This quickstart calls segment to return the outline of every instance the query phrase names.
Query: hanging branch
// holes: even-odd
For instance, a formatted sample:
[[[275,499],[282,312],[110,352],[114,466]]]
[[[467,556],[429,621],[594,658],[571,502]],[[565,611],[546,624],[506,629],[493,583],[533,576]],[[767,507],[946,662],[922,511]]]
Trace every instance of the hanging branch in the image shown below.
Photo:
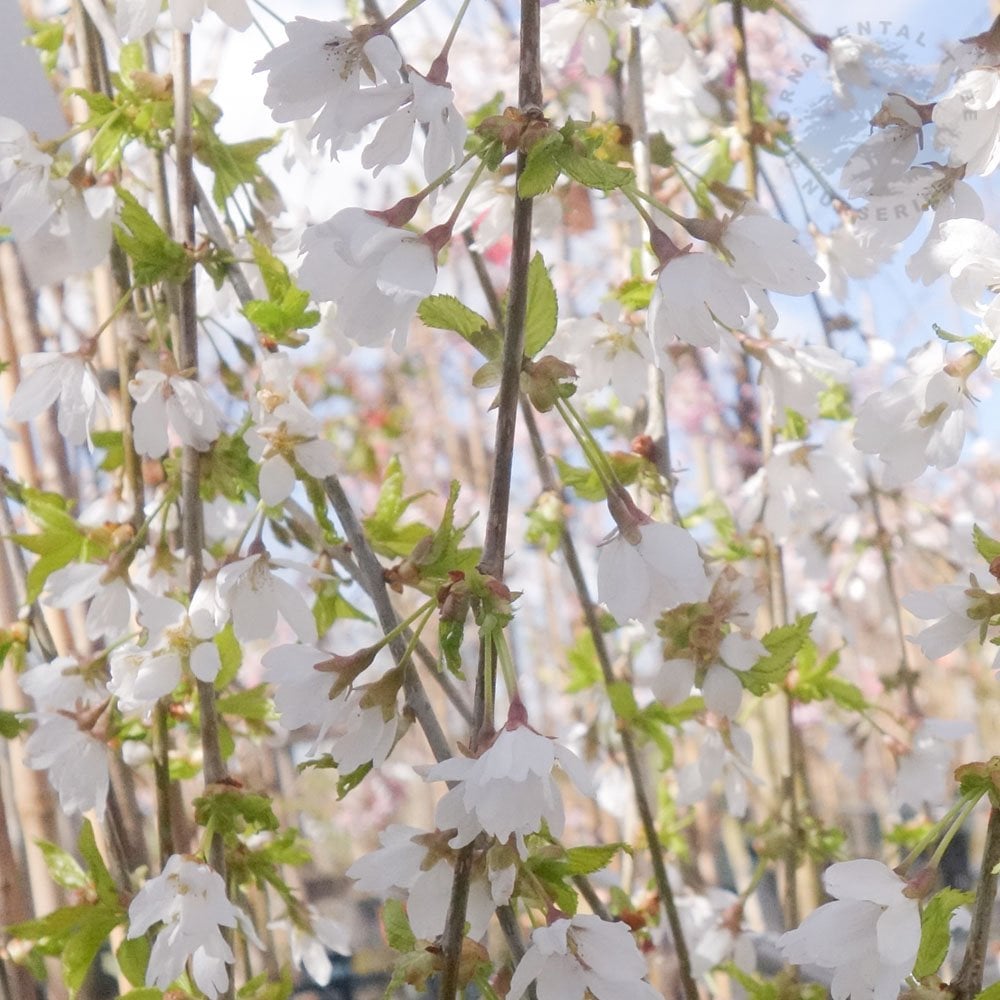
[[[514,439],[519,399],[531,245],[532,200],[521,198],[517,191],[517,183],[526,168],[526,154],[519,152],[517,158],[511,264],[500,385],[496,401],[497,423],[494,447],[494,462],[480,571],[499,580],[503,579],[509,509]],[[472,844],[461,850],[456,861],[452,893],[442,941],[444,960],[439,1000],[453,1000],[457,992],[471,871]],[[542,104],[540,61],[540,0],[522,0],[519,73],[519,106],[523,115],[540,115]],[[493,728],[493,719],[487,717],[487,705],[493,706],[496,671],[488,660],[496,654],[482,642],[480,647],[469,749],[475,753],[482,737]]]
[[[193,173],[193,119],[190,36],[181,32],[174,32],[173,71],[175,102],[175,153],[177,172],[176,206],[174,218],[175,239],[190,249],[195,245],[194,207],[196,200],[196,185]],[[203,577],[204,520],[200,491],[200,454],[193,446],[184,445],[181,468],[182,538],[186,564],[189,594],[194,594]],[[204,764],[204,780],[206,787],[222,782],[227,778],[226,766],[221,753],[215,691],[213,683],[198,680],[197,686],[201,726],[201,740]],[[178,368],[197,378],[198,368],[197,317],[194,270],[178,289],[177,338],[174,346]],[[211,839],[210,864],[226,880],[226,864],[222,836],[216,832]]]

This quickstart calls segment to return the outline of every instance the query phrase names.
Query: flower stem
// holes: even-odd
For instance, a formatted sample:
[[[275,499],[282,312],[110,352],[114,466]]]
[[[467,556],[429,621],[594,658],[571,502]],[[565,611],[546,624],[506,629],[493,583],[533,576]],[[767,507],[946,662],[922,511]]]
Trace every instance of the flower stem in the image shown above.
[[[943,856],[955,836],[964,824],[966,820],[978,803],[980,798],[976,797],[969,800],[960,808],[957,815],[942,837],[928,863],[929,867],[934,868],[938,867]]]
[[[410,13],[418,8],[425,0],[406,0],[396,10],[385,18],[379,26],[379,30],[383,33],[387,32],[397,23]]]
[[[970,1000],[979,993],[982,987],[984,968],[998,878],[997,867],[1000,862],[1000,810],[994,805],[991,809],[973,916],[963,962],[957,977],[951,983],[949,992],[953,1000]]]
[[[454,19],[452,26],[439,55],[435,58],[435,63],[442,62],[446,62],[449,53],[462,21],[471,1],[469,0],[463,0],[462,4]]]

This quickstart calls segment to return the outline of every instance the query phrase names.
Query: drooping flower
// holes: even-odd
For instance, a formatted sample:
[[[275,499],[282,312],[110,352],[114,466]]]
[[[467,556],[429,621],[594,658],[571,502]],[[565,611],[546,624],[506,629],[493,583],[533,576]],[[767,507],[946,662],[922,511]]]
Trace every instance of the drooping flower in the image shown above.
[[[483,832],[505,843],[513,836],[522,855],[526,852],[524,836],[541,831],[544,822],[555,837],[561,834],[565,820],[561,794],[552,773],[556,762],[580,790],[590,790],[590,780],[585,768],[575,754],[552,739],[542,736],[527,725],[523,706],[516,700],[511,707],[507,723],[490,746],[476,758],[455,757],[428,768],[424,780],[456,782],[437,805],[436,820],[439,828],[457,830],[450,846],[463,847]]]
[[[696,542],[686,530],[676,525],[649,521],[624,526],[600,547],[598,561],[598,597],[622,625],[632,618],[649,625],[664,611],[682,604],[703,600],[708,597],[710,585]]]
[[[291,916],[281,920],[272,921],[267,925],[269,929],[286,931],[289,935],[293,967],[301,967],[318,986],[327,986],[332,979],[334,967],[327,952],[332,951],[337,955],[348,956],[352,954],[349,929],[338,921],[321,915],[310,905],[306,910],[307,921]]]
[[[290,494],[296,481],[295,462],[309,475],[321,479],[336,472],[336,454],[333,443],[320,437],[322,428],[320,422],[310,411],[294,388],[294,373],[289,359],[285,354],[269,356],[262,365],[261,384],[250,400],[253,423],[244,434],[251,459],[259,464],[258,482],[262,500],[269,505],[281,504]]]
[[[128,583],[123,576],[114,574],[106,564],[72,563],[54,572],[48,577],[41,599],[46,606],[67,609],[90,599],[85,621],[86,634],[91,640],[104,639],[115,641],[127,630],[131,615],[133,602]]]
[[[436,253],[427,240],[401,229],[389,226],[383,218],[359,208],[348,208],[339,212],[326,222],[308,228],[302,236],[301,250],[304,255],[299,272],[300,283],[318,300],[335,302],[334,325],[337,331],[363,346],[377,346],[391,338],[395,349],[401,349],[419,302],[433,291],[437,276]]]
[[[379,834],[380,848],[354,862],[345,874],[356,881],[358,890],[381,897],[406,898],[409,924],[417,938],[433,941],[443,932],[451,897],[451,885],[454,878],[454,857],[440,833],[426,833],[413,827],[392,824]],[[468,936],[474,940],[482,940],[496,907],[488,876],[480,864],[475,864],[470,882],[466,918],[469,924]]]
[[[646,963],[625,923],[604,920],[595,915],[583,914],[570,919],[558,919],[548,926],[537,928],[532,932],[531,944],[513,973],[508,1000],[520,1000],[531,982],[535,981],[539,1000],[582,1000],[589,996],[610,1000],[660,1000],[660,995],[644,978],[647,972]]]
[[[992,173],[1000,163],[1000,68],[984,66],[972,69],[958,78],[949,90],[936,101],[931,115],[936,128],[934,141],[937,148],[948,150],[950,166],[964,166],[967,174],[984,176]]]
[[[933,622],[916,635],[907,637],[917,644],[928,659],[939,659],[977,635],[984,642],[989,619],[1000,612],[1000,596],[986,591],[980,587],[975,577],[970,575],[969,584],[958,583],[941,585],[928,591],[915,591],[905,596],[900,603],[916,617]],[[1000,651],[996,657],[1000,661]]]
[[[54,403],[58,402],[57,427],[70,444],[79,445],[86,443],[89,448],[93,448],[90,432],[99,409],[109,416],[111,412],[110,403],[101,389],[97,376],[90,363],[88,351],[71,353],[43,352],[25,355],[21,360],[23,377],[11,400],[7,415],[14,421],[25,422],[33,420]]]
[[[203,386],[191,379],[151,369],[139,370],[129,384],[129,392],[135,402],[132,414],[134,446],[139,453],[154,458],[161,458],[168,451],[168,428],[172,428],[182,443],[204,453],[219,436],[221,414]]]
[[[804,295],[817,290],[825,274],[805,249],[796,242],[797,232],[792,226],[768,215],[757,205],[749,201],[741,211],[724,221],[719,244],[731,258],[736,276],[744,282],[752,282],[767,290],[790,295]]]
[[[181,32],[191,33],[195,21],[200,21],[206,9],[213,11],[230,27],[238,31],[243,31],[253,23],[247,0],[169,0],[169,8],[174,29]],[[162,7],[162,0],[118,0],[117,6],[116,23],[119,32],[126,41],[132,41],[140,38],[152,30]]]
[[[721,780],[728,813],[737,819],[745,816],[749,805],[748,786],[763,784],[762,779],[752,770],[753,742],[748,732],[730,721],[722,730],[712,729],[705,732],[696,760],[683,766],[677,774],[677,805],[691,805],[706,798]]]
[[[720,328],[741,328],[750,311],[747,293],[734,271],[711,253],[682,253],[669,260],[660,270],[647,314],[647,327],[654,343],[661,351],[675,340],[697,347],[720,348]]]
[[[409,77],[413,90],[412,100],[384,120],[373,139],[363,151],[362,164],[368,168],[373,168],[376,177],[385,166],[403,163],[409,157],[412,147],[415,127],[420,124],[426,131],[423,160],[424,174],[428,182],[435,180],[461,161],[467,130],[464,119],[454,106],[454,94],[450,84],[430,80],[411,69]]]
[[[220,929],[239,927],[256,945],[261,945],[247,916],[228,900],[222,876],[206,864],[175,854],[168,859],[160,875],[147,881],[129,906],[128,940],[143,936],[154,924],[163,923],[151,951],[145,978],[146,986],[166,989],[179,977],[190,958],[192,976],[197,986],[212,1000],[228,988],[230,980],[227,964],[233,963],[234,956]]]
[[[901,378],[892,386],[869,397],[860,408],[855,428],[855,442],[860,451],[878,455],[884,467],[883,475],[886,485],[892,486],[911,481],[923,473],[928,466],[943,469],[957,463],[965,437],[965,380],[953,365],[946,363],[943,346],[935,340],[914,353],[909,360],[910,374]]]
[[[20,687],[34,700],[37,711],[31,715],[38,724],[25,743],[25,762],[31,769],[47,771],[50,783],[58,795],[61,808],[68,815],[82,814],[93,809],[99,820],[103,818],[110,786],[107,745],[103,736],[101,719],[106,707],[106,696],[98,671],[67,656],[30,669],[19,678]]]
[[[973,731],[973,723],[964,720],[924,719],[912,737],[910,752],[901,758],[892,794],[893,800],[898,808],[908,807],[916,811],[926,808],[943,807],[951,801],[954,795],[953,765],[957,743]]]
[[[910,885],[880,862],[866,858],[831,865],[823,875],[824,886],[835,901],[822,905],[806,918],[799,927],[781,935],[779,946],[786,960],[793,964],[814,964],[834,970],[831,991],[834,1000],[896,1000],[902,980],[912,971],[921,939],[921,925],[918,894],[910,890]]]
[[[402,82],[402,58],[388,35],[373,32],[369,26],[352,30],[340,22],[298,17],[286,24],[287,42],[275,48],[257,63],[255,72],[268,72],[268,85],[264,100],[276,122],[290,122],[318,115],[308,137],[317,139],[321,145],[329,143],[332,155],[351,146],[362,129],[394,112],[412,96],[412,87]],[[363,86],[363,77],[373,85]]]
[[[139,592],[139,622],[147,631],[146,643],[141,647],[130,645],[119,647],[110,656],[111,679],[107,687],[118,699],[122,710],[148,712],[158,699],[171,693],[180,681],[186,666],[198,680],[208,683],[214,681],[221,668],[219,649],[212,640],[221,625],[208,607],[211,597],[209,584],[203,584],[195,591],[190,608],[171,598],[158,597],[148,592]]]
[[[284,564],[273,562],[265,551],[225,565],[219,572],[216,584],[218,600],[231,613],[236,637],[244,642],[271,637],[276,629],[279,614],[291,627],[302,642],[316,642],[317,630],[313,615],[300,591],[273,572],[272,567]]]

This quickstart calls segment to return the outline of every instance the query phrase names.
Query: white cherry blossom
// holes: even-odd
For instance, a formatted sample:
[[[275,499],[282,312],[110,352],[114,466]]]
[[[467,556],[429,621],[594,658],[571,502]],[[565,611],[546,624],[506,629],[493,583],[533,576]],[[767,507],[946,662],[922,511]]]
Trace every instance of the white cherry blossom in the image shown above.
[[[162,923],[150,953],[145,982],[147,986],[166,989],[180,976],[189,960],[192,977],[198,987],[212,1000],[229,987],[230,977],[226,966],[234,961],[232,949],[223,937],[222,928],[239,928],[253,943],[262,946],[247,916],[229,901],[222,877],[207,864],[176,854],[168,859],[160,875],[147,881],[129,906],[128,940],[142,936],[155,924]]]
[[[974,637],[985,638],[986,626],[997,604],[995,596],[981,589],[973,575],[967,583],[944,584],[927,591],[915,591],[903,597],[901,603],[915,617],[933,622],[914,636],[909,636],[910,641],[915,642],[929,659],[938,659],[953,651]],[[1000,650],[996,658],[1000,662]]]
[[[595,915],[583,914],[569,919],[558,919],[548,926],[536,928],[532,933],[531,944],[518,964],[511,981],[508,1000],[520,1000],[531,982],[535,982],[539,1000],[583,1000],[590,996],[611,1000],[660,1000],[660,993],[645,981],[646,963],[625,923],[604,920]]]
[[[708,797],[718,782],[722,782],[727,811],[735,818],[744,818],[749,807],[748,785],[763,785],[762,779],[752,770],[753,742],[748,732],[730,721],[724,733],[714,729],[705,731],[695,761],[684,765],[677,773],[677,805],[691,805]]]
[[[427,241],[405,230],[389,226],[381,217],[358,208],[348,208],[339,212],[328,221],[308,228],[302,236],[301,250],[304,256],[299,271],[300,282],[317,300],[335,302],[334,325],[337,331],[363,346],[378,346],[390,338],[397,350],[401,349],[419,302],[433,291],[437,275],[436,254]]]
[[[416,938],[434,941],[444,930],[454,876],[454,864],[439,834],[429,834],[409,826],[392,824],[379,834],[380,847],[351,864],[346,874],[356,881],[358,891],[386,898],[406,898],[408,919]],[[479,865],[475,865],[470,883],[466,918],[469,924],[468,936],[474,940],[482,940],[496,907],[492,896],[488,876]]]
[[[412,87],[402,81],[402,60],[393,42],[384,34],[372,33],[370,28],[351,29],[341,22],[298,17],[286,24],[287,41],[275,48],[256,64],[255,72],[268,72],[268,85],[264,100],[276,122],[290,122],[318,115],[307,138],[316,138],[321,145],[329,144],[332,155],[353,145],[358,134],[368,125],[394,112],[412,96]],[[364,78],[374,85],[364,86]]]
[[[697,544],[685,529],[666,523],[649,522],[637,526],[638,538],[633,542],[620,530],[600,547],[598,561],[598,597],[621,625],[633,618],[645,624],[651,624],[662,612],[680,604],[703,600],[708,597],[710,585]]]
[[[169,448],[168,428],[172,428],[182,443],[202,452],[207,451],[220,433],[221,414],[203,386],[196,381],[177,375],[171,375],[152,369],[139,370],[129,384],[129,392],[135,402],[132,414],[134,446],[139,453],[154,458],[161,458]]]
[[[553,767],[557,763],[579,789],[588,793],[591,785],[586,769],[576,755],[552,739],[540,735],[518,718],[524,714],[516,702],[511,711],[511,718],[490,746],[476,758],[455,757],[431,766],[426,773],[425,780],[456,782],[437,805],[436,820],[439,828],[457,830],[450,846],[463,847],[484,832],[504,843],[514,836],[522,856],[526,853],[524,836],[541,831],[543,821],[555,837],[561,836],[564,824],[562,797],[553,775]]]
[[[950,166],[964,166],[967,173],[984,176],[992,173],[1000,163],[1000,67],[978,67],[963,74],[935,104],[932,115],[936,128],[935,147],[948,150]]]
[[[883,864],[874,860],[861,859],[833,864],[823,875],[824,886],[835,901],[822,905],[806,918],[799,927],[782,935],[779,946],[786,960],[794,964],[814,964],[834,970],[831,991],[833,1000],[895,1000],[903,980],[912,970],[921,938],[919,900],[906,892],[908,884]]]
[[[315,620],[300,590],[276,574],[271,567],[282,565],[271,560],[265,551],[227,564],[218,572],[217,583],[218,600],[231,614],[236,637],[244,642],[272,637],[275,631],[279,615],[286,621],[303,643],[315,642],[317,635]]]
[[[25,355],[21,360],[22,379],[10,403],[8,414],[13,421],[25,422],[33,420],[52,405],[58,403],[57,427],[70,444],[79,445],[86,443],[89,448],[93,448],[90,432],[99,411],[110,417],[111,410],[110,403],[101,388],[95,370],[81,352],[67,353],[42,352]]]
[[[654,344],[661,350],[678,340],[696,347],[708,347],[718,351],[720,343],[720,328],[740,329],[751,310],[746,290],[734,271],[711,253],[682,253],[668,261],[660,270],[647,314],[647,327]]]
[[[724,221],[719,244],[731,258],[736,277],[745,282],[753,282],[767,290],[792,295],[804,295],[817,290],[825,275],[807,251],[796,242],[797,232],[791,225],[767,215],[756,203],[748,202],[740,212]]]
[[[132,612],[133,598],[125,578],[113,574],[106,564],[72,563],[52,573],[48,578],[41,599],[43,604],[54,608],[67,609],[90,599],[85,620],[85,628],[88,638],[115,641],[127,631]]]
[[[957,743],[973,732],[973,724],[966,720],[927,719],[922,720],[911,741],[910,752],[901,758],[891,797],[898,808],[907,807],[917,812],[925,808],[935,809],[946,806],[953,800],[955,791],[954,764]]]
[[[883,480],[889,487],[917,479],[929,465],[942,470],[957,463],[964,441],[966,426],[964,379],[948,370],[942,345],[935,340],[913,353],[908,362],[911,373],[897,380],[892,387],[869,396],[859,410],[855,428],[855,443],[862,452],[878,455],[883,465]]]
[[[200,21],[207,9],[213,11],[231,28],[242,32],[253,23],[247,0],[169,0],[169,8],[173,29],[190,34],[196,21]],[[162,6],[162,0],[117,0],[116,25],[119,32],[127,42],[138,39],[153,29]]]

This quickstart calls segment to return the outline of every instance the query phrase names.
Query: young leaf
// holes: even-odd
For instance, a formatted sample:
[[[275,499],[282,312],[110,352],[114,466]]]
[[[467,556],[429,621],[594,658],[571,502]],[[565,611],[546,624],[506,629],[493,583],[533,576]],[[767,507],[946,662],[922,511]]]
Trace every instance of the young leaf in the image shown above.
[[[978,524],[974,524],[973,531],[973,541],[977,551],[984,559],[990,562],[998,556],[1000,556],[1000,542],[988,535]]]
[[[391,948],[402,953],[409,953],[415,948],[416,938],[411,928],[404,908],[401,902],[390,898],[383,906],[382,919],[387,942]]]
[[[975,898],[975,893],[961,891],[950,887],[941,890],[932,897],[924,907],[921,916],[921,938],[917,956],[912,975],[919,980],[936,972],[944,961],[950,944],[950,924],[953,914],[958,907],[971,903]]]
[[[533,358],[542,350],[555,333],[558,313],[558,304],[555,290],[541,254],[536,252],[529,265],[524,351],[526,357]]]
[[[523,199],[534,197],[550,190],[560,175],[560,167],[556,160],[556,152],[566,140],[557,132],[552,132],[542,138],[532,146],[528,153],[524,169],[518,181],[518,195]]]
[[[490,329],[487,320],[453,296],[445,294],[436,294],[424,298],[418,307],[417,315],[424,324],[432,328],[449,330],[458,334],[488,359],[498,357],[502,347],[501,339],[495,331]]]
[[[571,178],[586,187],[603,191],[610,191],[621,187],[633,177],[632,171],[592,157],[584,155],[568,143],[555,150],[555,163]]]
[[[168,237],[145,208],[125,188],[117,188],[121,201],[120,218],[123,225],[114,227],[116,240],[121,248],[130,257],[135,284],[147,285],[162,281],[179,283],[185,281],[193,266],[193,260],[185,248]]]
[[[45,841],[37,841],[37,845],[42,853],[51,876],[58,885],[68,889],[84,889],[90,885],[90,880],[78,863],[68,852],[58,846]]]
[[[772,629],[763,637],[762,642],[769,654],[761,658],[750,670],[737,674],[745,688],[758,696],[762,695],[773,685],[781,682],[789,672],[792,660],[805,644],[816,613],[811,613],[801,617],[794,623]]]

